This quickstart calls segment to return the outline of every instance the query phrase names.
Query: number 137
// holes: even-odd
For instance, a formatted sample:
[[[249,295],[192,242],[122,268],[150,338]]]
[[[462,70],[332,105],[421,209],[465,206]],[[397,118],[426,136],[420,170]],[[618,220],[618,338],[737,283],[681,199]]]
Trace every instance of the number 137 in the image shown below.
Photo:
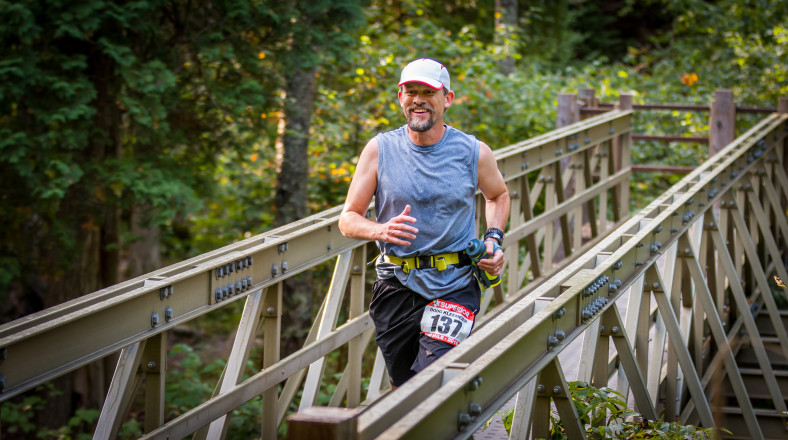
[[[435,315],[432,317],[433,321],[431,328],[431,331],[440,333],[446,335],[451,331],[451,337],[456,337],[460,330],[462,326],[463,322],[458,319],[452,319],[452,317]],[[451,327],[452,323],[457,324],[452,332]]]

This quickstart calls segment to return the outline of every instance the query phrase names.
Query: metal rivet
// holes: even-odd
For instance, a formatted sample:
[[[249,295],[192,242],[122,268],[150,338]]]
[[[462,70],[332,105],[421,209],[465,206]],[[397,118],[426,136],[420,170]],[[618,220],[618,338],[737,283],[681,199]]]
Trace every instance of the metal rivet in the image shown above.
[[[150,369],[152,369],[156,368],[157,364],[155,361],[150,361],[147,363],[147,367]]]
[[[165,318],[166,322],[169,322],[173,317],[174,312],[171,306],[167,306],[165,309]]]
[[[158,325],[159,321],[159,317],[157,313],[155,312],[153,312],[151,316],[151,325],[152,327],[156,327]]]
[[[553,393],[555,394],[559,394],[562,390],[561,386],[556,385],[556,386],[553,387]]]
[[[471,417],[468,413],[459,412],[458,417],[458,429],[459,431],[463,431],[471,422]]]
[[[272,306],[269,306],[266,311],[267,311],[268,314],[274,314],[275,310],[276,309]]]

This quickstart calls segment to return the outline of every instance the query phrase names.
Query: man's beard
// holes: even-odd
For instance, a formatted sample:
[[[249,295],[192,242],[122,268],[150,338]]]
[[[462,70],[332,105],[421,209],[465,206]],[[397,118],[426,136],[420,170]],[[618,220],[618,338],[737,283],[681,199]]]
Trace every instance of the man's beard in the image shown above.
[[[434,126],[437,121],[437,118],[432,116],[434,115],[433,108],[429,104],[425,104],[420,106],[413,106],[408,109],[407,118],[407,124],[410,129],[417,132],[425,132],[429,130]],[[423,109],[429,110],[430,118],[426,120],[418,120],[412,117],[413,110],[418,108]]]

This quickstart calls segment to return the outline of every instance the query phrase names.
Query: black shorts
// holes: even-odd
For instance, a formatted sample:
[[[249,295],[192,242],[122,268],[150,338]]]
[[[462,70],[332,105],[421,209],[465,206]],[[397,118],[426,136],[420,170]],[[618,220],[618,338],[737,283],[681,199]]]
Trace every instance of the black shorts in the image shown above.
[[[424,369],[455,345],[434,339],[423,334],[421,330],[421,322],[427,305],[432,302],[402,285],[395,277],[387,280],[377,279],[373,286],[373,294],[369,309],[370,315],[376,327],[376,341],[383,354],[392,386],[399,386],[418,372]],[[461,305],[476,315],[480,306],[480,288],[475,278],[470,278],[469,284],[464,288],[442,295],[440,299]]]

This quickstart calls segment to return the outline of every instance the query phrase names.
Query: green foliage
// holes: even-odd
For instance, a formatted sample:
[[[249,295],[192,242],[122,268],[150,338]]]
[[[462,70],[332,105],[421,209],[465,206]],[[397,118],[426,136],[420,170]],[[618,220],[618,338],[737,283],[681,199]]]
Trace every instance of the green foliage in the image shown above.
[[[188,8],[184,2],[77,2],[1,3],[0,36],[5,49],[0,65],[0,198],[3,204],[0,219],[7,226],[0,235],[0,253],[6,256],[0,264],[0,291],[8,292],[8,285],[38,275],[30,269],[48,266],[47,280],[53,282],[72,269],[86,243],[77,235],[116,227],[106,222],[107,215],[119,207],[124,228],[130,231],[129,213],[140,208],[146,212],[140,227],[164,226],[166,243],[175,223],[200,207],[216,189],[212,161],[221,152],[242,151],[250,136],[272,130],[259,116],[278,106],[275,67],[262,56],[261,43],[274,44],[282,17],[272,8],[281,2],[247,2],[227,0]],[[122,249],[131,243],[101,242],[102,249]],[[182,259],[183,247],[175,257]]]
[[[656,438],[681,440],[690,439],[713,439],[721,432],[731,433],[723,428],[702,428],[690,425],[682,425],[676,422],[649,421],[638,413],[628,408],[624,396],[608,387],[596,388],[584,382],[568,382],[577,417],[586,430],[586,434],[589,439],[619,439],[623,440]],[[568,438],[558,414],[553,411],[550,416],[551,428],[550,440],[560,440]],[[501,416],[505,428],[510,434],[514,408],[498,411],[494,417]],[[490,425],[492,419],[484,424],[484,430]]]
[[[777,275],[773,275],[773,278],[769,280],[769,287],[772,295],[779,309],[788,309],[788,289],[784,283]]]
[[[48,395],[53,396],[62,394],[50,384],[36,388],[35,393],[26,395],[21,402],[7,402],[3,404],[3,408],[0,412],[0,421],[6,432],[11,435],[24,434],[32,434],[38,430],[38,426],[35,422],[35,414],[43,410]]]
[[[194,408],[204,402],[211,396],[225,366],[224,359],[206,360],[190,346],[183,344],[175,344],[168,354],[168,375],[165,389],[166,415],[168,419],[176,417]],[[255,398],[242,405],[230,413],[227,439],[246,439],[259,437],[261,428],[259,422],[262,412],[261,398]],[[259,372],[250,359],[247,363],[243,380]]]
[[[36,417],[45,410],[45,406],[48,399],[61,395],[62,391],[56,390],[50,382],[39,387],[32,393],[28,393],[19,401],[11,400],[3,403],[3,407],[0,413],[0,423],[3,427],[3,432],[10,436],[19,437],[45,439],[55,438],[69,440],[83,439],[87,440],[92,438],[91,431],[100,414],[99,410],[91,409],[78,409],[65,425],[57,429],[53,429],[40,426],[36,421]]]

